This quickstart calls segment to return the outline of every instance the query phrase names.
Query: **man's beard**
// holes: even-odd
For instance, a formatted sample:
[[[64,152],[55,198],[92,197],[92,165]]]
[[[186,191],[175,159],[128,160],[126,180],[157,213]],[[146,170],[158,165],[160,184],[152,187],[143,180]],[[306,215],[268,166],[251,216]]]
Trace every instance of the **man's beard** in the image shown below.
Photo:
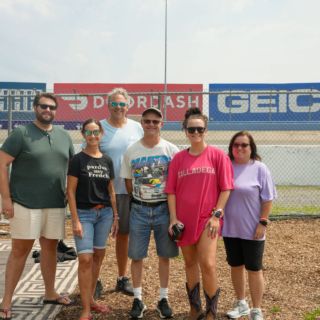
[[[48,118],[43,118],[41,114],[36,113],[36,119],[41,123],[45,125],[51,124],[53,122],[54,118],[51,114],[50,118],[46,119]]]

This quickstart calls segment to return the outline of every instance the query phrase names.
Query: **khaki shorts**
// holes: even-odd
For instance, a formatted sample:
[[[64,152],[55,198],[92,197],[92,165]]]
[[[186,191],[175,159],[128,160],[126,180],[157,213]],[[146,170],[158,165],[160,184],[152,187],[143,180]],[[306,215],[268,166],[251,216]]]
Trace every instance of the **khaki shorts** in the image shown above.
[[[29,209],[17,203],[14,203],[14,217],[10,221],[10,226],[11,238],[16,239],[39,239],[40,237],[44,237],[48,239],[63,239],[65,234],[65,217],[66,209],[64,208]]]

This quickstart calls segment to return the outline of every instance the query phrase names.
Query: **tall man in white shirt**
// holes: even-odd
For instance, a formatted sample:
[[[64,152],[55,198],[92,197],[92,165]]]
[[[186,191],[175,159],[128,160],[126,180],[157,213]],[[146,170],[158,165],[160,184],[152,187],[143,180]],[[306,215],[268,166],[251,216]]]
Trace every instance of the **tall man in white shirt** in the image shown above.
[[[126,90],[122,88],[115,88],[109,93],[108,100],[109,117],[101,121],[104,132],[100,145],[101,151],[111,157],[113,162],[115,175],[114,184],[119,217],[119,231],[116,240],[116,255],[118,267],[118,275],[116,287],[116,291],[129,295],[133,295],[132,287],[127,276],[128,252],[129,219],[130,201],[125,185],[124,179],[119,176],[122,159],[125,152],[130,145],[140,139],[143,135],[143,131],[140,123],[127,118],[127,114],[129,106],[129,96]]]

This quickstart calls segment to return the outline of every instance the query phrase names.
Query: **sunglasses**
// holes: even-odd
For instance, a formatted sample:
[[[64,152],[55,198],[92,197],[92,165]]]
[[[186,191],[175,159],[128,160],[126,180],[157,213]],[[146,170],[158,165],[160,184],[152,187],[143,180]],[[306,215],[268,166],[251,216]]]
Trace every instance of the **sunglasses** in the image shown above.
[[[233,146],[233,148],[240,148],[238,147],[245,148],[249,146],[249,144],[247,143],[234,143]]]
[[[84,130],[84,135],[87,137],[92,136],[92,135],[96,137],[100,135],[100,130]]]
[[[205,132],[206,128],[204,127],[190,127],[186,128],[186,129],[189,134],[194,134],[192,133],[198,132],[199,134],[203,134]]]
[[[52,111],[56,110],[57,108],[57,106],[55,105],[39,104],[38,105],[41,109],[46,110],[48,108]]]
[[[111,104],[112,107],[119,107],[117,106],[122,107],[126,107],[127,105],[127,103],[123,102],[118,102],[112,101]]]
[[[144,119],[142,120],[144,124],[148,124],[147,125],[152,123],[154,125],[160,125],[158,124],[162,121],[158,120],[152,120],[148,119]]]

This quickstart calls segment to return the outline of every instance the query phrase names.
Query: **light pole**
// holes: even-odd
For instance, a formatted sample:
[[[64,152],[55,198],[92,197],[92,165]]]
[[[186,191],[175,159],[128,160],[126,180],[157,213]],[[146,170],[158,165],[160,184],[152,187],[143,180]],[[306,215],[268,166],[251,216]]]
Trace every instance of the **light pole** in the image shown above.
[[[165,0],[165,47],[164,72],[164,94],[163,98],[164,114],[164,120],[166,120],[166,101],[167,83],[167,0]]]

